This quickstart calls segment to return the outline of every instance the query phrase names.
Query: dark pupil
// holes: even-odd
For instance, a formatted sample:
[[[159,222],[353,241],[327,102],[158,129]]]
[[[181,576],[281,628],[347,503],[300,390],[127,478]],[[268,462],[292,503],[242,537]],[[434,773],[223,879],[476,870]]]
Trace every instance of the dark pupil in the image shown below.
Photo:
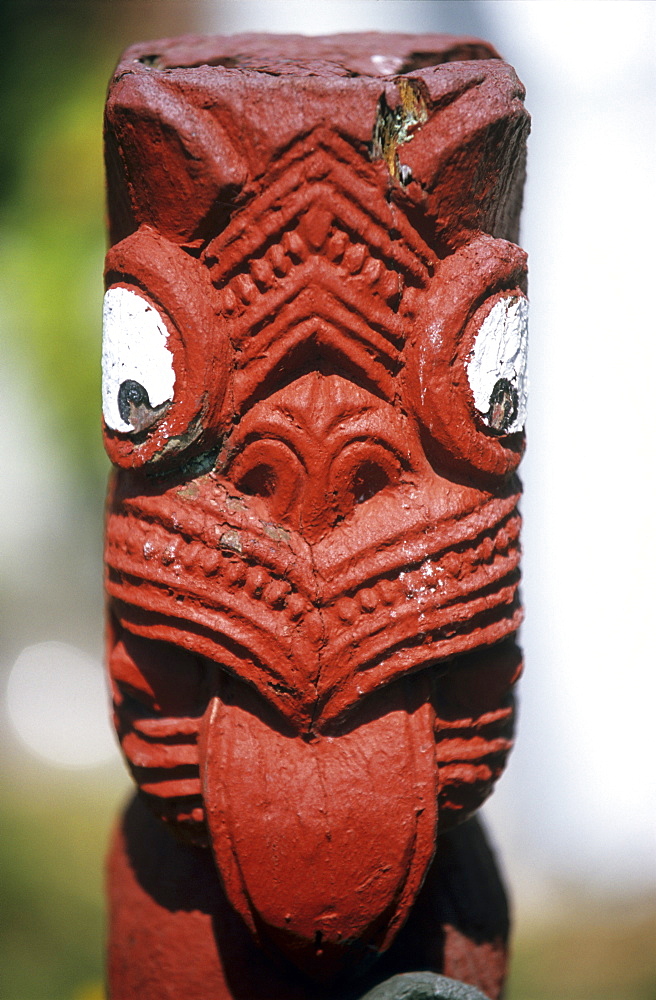
[[[144,405],[150,409],[150,403],[147,391],[141,384],[133,380],[124,380],[120,386],[118,393],[118,407],[121,418],[125,423],[131,423],[131,417],[130,404],[137,406]]]
[[[502,378],[497,380],[490,396],[490,405],[487,417],[490,427],[498,433],[504,433],[514,420],[518,409],[518,402],[517,391],[509,380]]]

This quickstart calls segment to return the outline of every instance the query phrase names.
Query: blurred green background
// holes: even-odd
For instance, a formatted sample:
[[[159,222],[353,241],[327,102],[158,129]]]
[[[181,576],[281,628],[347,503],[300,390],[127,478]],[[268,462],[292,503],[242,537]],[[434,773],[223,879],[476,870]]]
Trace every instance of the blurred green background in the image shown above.
[[[107,469],[99,434],[99,365],[101,278],[105,239],[101,143],[102,111],[107,80],[122,49],[134,39],[203,30],[211,7],[214,27],[220,23],[221,5],[179,0],[94,0],[82,2],[14,0],[0,7],[3,54],[0,64],[0,414],[3,420],[2,549],[0,596],[4,626],[0,644],[3,678],[25,645],[53,639],[71,643],[100,659],[102,625],[101,538],[102,502]],[[4,764],[0,795],[0,997],[4,1000],[103,1000],[103,862],[111,825],[130,787],[118,757],[89,772],[53,768],[22,750],[3,723],[0,743]],[[656,997],[656,931],[652,885],[642,893],[603,890],[556,876],[547,898],[522,909],[517,920],[508,1000],[650,1000]],[[453,30],[456,4],[445,5],[446,30]]]
[[[202,4],[165,2],[36,2],[12,0],[0,6],[0,328],[3,433],[2,536],[0,575],[2,683],[24,646],[54,639],[71,644],[99,660],[102,641],[102,508],[108,465],[102,449],[99,425],[99,362],[103,259],[106,239],[102,155],[102,115],[107,82],[123,47],[145,33],[155,37],[195,30]],[[5,1000],[100,1000],[103,996],[103,954],[104,932],[103,867],[111,826],[131,788],[117,751],[113,760],[89,771],[56,768],[32,755],[8,733],[3,712],[0,743],[4,773],[0,785],[0,996]]]

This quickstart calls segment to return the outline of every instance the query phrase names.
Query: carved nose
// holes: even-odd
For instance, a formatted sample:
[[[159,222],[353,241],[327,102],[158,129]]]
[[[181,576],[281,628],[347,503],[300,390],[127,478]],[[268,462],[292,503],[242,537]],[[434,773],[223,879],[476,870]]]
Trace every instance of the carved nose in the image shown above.
[[[308,542],[315,542],[379,494],[395,487],[410,464],[410,451],[407,426],[397,416],[393,406],[341,376],[314,373],[304,376],[255,405],[238,426],[229,443],[233,458],[227,473],[234,486],[258,505],[262,516],[272,522],[285,525],[301,533]]]
[[[400,478],[401,466],[395,454],[382,443],[352,439],[336,449],[327,442],[310,441],[302,454],[281,440],[261,438],[250,443],[241,453],[230,468],[230,479],[244,496],[256,498],[267,519],[298,531],[310,543],[317,541],[338,524],[351,516],[358,506],[364,504],[383,491],[393,488]]]

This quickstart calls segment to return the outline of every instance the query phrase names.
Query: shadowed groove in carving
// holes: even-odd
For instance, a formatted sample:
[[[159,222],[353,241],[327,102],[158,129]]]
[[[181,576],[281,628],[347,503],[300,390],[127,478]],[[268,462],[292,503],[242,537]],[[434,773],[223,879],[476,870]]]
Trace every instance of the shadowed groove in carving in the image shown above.
[[[510,517],[506,523],[511,529],[511,536],[501,530],[495,533],[486,531],[479,539],[467,539],[446,548],[428,552],[417,562],[402,562],[394,568],[369,577],[339,592],[337,600],[343,596],[355,597],[361,589],[374,589],[381,582],[395,583],[401,577],[404,586],[398,588],[398,594],[406,600],[441,591],[444,607],[467,598],[470,592],[470,587],[458,589],[448,587],[447,582],[453,584],[469,577],[471,587],[476,588],[476,582],[470,580],[479,568],[490,564],[498,557],[507,557],[499,561],[499,570],[491,580],[488,575],[482,593],[518,569],[520,552],[518,547],[519,531],[519,519]],[[390,591],[387,587],[382,603],[390,603]],[[454,573],[457,557],[463,557]]]
[[[494,643],[513,634],[520,623],[519,605],[512,586],[505,595],[496,595],[497,601],[491,608],[485,600],[481,602],[472,601],[466,617],[455,624],[448,612],[453,609],[446,608],[434,613],[430,622],[422,623],[422,631],[412,636],[405,635],[395,641],[394,634],[381,636],[382,641],[374,642],[380,636],[376,633],[358,637],[359,660],[351,665],[355,676],[377,671],[375,683],[379,684],[396,676],[420,670],[436,660],[447,659],[456,654]],[[330,649],[333,659],[346,652],[345,647],[353,644],[354,640],[350,635],[345,642]],[[332,692],[326,683],[327,694],[326,701]],[[360,695],[368,694],[368,689],[360,689]],[[416,612],[408,616],[416,620]],[[376,668],[384,668],[383,676]]]
[[[236,372],[235,376],[236,392],[235,406],[244,414],[257,403],[270,397],[273,393],[286,388],[309,374],[336,375],[369,393],[380,400],[391,401],[398,390],[395,377],[401,368],[400,362],[391,361],[389,357],[376,355],[365,345],[359,345],[321,319],[312,318],[303,321],[278,340],[273,339],[269,353],[261,359],[252,360],[247,373]]]
[[[468,576],[480,566],[500,555],[513,560],[506,564],[506,571],[517,566],[520,554],[519,541],[521,518],[516,508],[517,497],[512,495],[504,502],[494,501],[457,518],[444,518],[438,530],[429,513],[409,518],[378,540],[377,552],[366,552],[371,558],[366,569],[331,559],[323,575],[329,570],[331,579],[326,578],[323,589],[324,601],[341,596],[353,596],[359,589],[375,587],[377,580],[396,579],[402,572],[409,578],[404,593],[409,597],[411,591],[425,591],[427,587],[435,587],[435,580],[430,578],[431,566],[456,581]]]
[[[499,56],[490,44],[480,42],[476,43],[466,42],[455,39],[453,45],[445,52],[438,53],[428,50],[416,50],[409,54],[398,70],[399,75],[411,73],[424,68],[441,65],[448,62],[493,59]]]
[[[116,609],[121,622],[137,635],[170,641],[171,636],[185,636],[188,641],[194,640],[193,650],[238,673],[246,667],[290,692],[289,681],[298,681],[300,690],[312,685],[310,678],[300,676],[300,662],[294,663],[289,637],[283,642],[283,630],[275,628],[275,612],[238,595],[225,594],[213,601],[198,602],[195,606],[175,600],[178,595],[172,587],[113,570],[107,582],[107,592],[117,600]],[[300,644],[297,640],[296,655],[301,656]],[[285,671],[293,667],[290,679]]]
[[[353,671],[369,670],[396,654],[417,648],[425,662],[437,655],[433,644],[444,644],[498,625],[508,631],[513,630],[519,625],[517,595],[519,574],[516,570],[502,576],[492,587],[479,589],[474,587],[458,595],[455,600],[414,605],[403,599],[391,611],[392,622],[385,626],[386,614],[377,618],[370,614],[361,614],[358,620],[332,637],[328,647],[330,658],[336,660],[343,656],[352,661],[356,659],[353,650],[357,649],[357,662],[352,663]],[[418,632],[413,637],[408,636],[412,632]]]
[[[297,501],[304,486],[293,465],[294,457],[301,459],[291,443],[281,438],[260,436],[253,434],[250,440],[246,439],[232,461],[229,470],[230,477],[242,493],[249,496],[278,501],[281,494],[286,498],[291,496],[283,506],[277,501],[275,509],[276,518],[285,522],[285,517],[293,500]],[[347,491],[354,507],[367,501],[397,480],[401,464],[392,451],[388,450],[386,457],[364,457],[354,462]],[[286,454],[282,453],[278,460],[273,449],[277,447],[282,448]],[[335,516],[335,523],[344,518],[344,513]],[[392,470],[392,463],[396,459],[396,469]],[[303,479],[307,478],[307,470],[305,466]],[[386,445],[381,445],[381,450],[386,449]],[[336,499],[336,490],[332,494]]]

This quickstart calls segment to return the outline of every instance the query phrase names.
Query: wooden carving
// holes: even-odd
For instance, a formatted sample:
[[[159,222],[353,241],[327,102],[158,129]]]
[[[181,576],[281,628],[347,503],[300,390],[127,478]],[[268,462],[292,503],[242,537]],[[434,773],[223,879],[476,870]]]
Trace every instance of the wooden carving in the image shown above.
[[[260,1000],[416,996],[459,996],[501,995],[508,922],[504,893],[474,811],[490,793],[512,743],[514,681],[518,678],[519,481],[526,399],[526,260],[516,244],[528,120],[516,74],[483,42],[439,36],[364,35],[327,38],[276,37],[186,38],[135,46],[126,52],[109,87],[106,128],[111,247],[107,256],[103,359],[105,442],[114,466],[107,511],[108,652],[118,735],[139,790],[117,834],[110,862],[110,989],[113,999]]]

